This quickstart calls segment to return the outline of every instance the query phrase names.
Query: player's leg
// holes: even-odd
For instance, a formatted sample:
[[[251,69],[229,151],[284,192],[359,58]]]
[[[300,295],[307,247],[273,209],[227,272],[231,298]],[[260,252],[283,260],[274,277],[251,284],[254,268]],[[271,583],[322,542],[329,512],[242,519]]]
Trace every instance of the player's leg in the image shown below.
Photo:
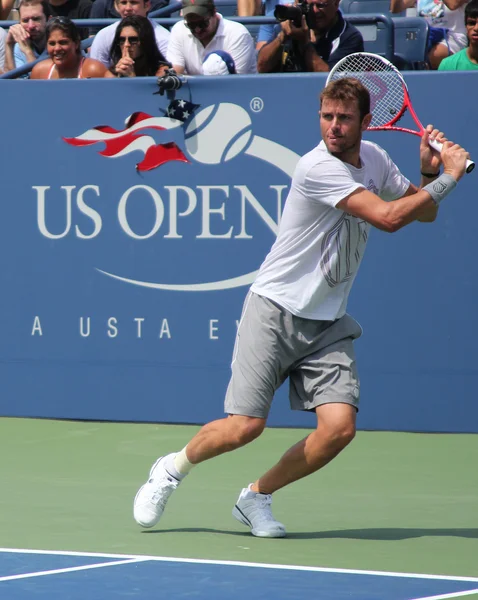
[[[247,444],[261,434],[267,420],[239,415],[230,415],[229,417],[211,422],[203,427],[182,451],[161,457],[155,462],[150,471],[147,481],[141,486],[134,500],[134,518],[139,525],[146,528],[153,527],[160,519],[170,496],[194,465]]]
[[[342,403],[332,403],[319,406],[316,410],[318,423],[316,430],[290,448],[274,466],[251,486],[251,490],[265,494],[271,494],[289,484],[313,473],[323,467],[334,458],[351,442],[355,435],[356,410],[354,406]]]
[[[359,396],[359,384],[352,341],[361,335],[361,327],[350,317],[346,315],[324,330],[317,323],[301,321],[291,322],[291,328],[300,327],[302,332],[301,338],[309,340],[311,352],[295,364],[290,374],[291,394],[291,405],[293,409],[315,411],[317,415],[317,429],[288,450],[276,465],[241,493],[235,508],[240,510],[245,501],[242,495],[255,494],[268,506],[271,521],[275,521],[270,512],[271,494],[285,486],[318,470],[329,462],[347,446],[355,435],[355,425]],[[257,528],[251,530],[254,535],[267,535],[267,527]],[[278,533],[267,537],[280,537]],[[265,531],[266,533],[257,533],[258,529]],[[285,527],[280,533],[285,536]]]
[[[232,364],[232,375],[226,396],[225,411],[230,416],[205,424],[180,453],[173,453],[158,459],[151,469],[148,480],[139,490],[134,503],[134,518],[142,527],[152,527],[158,522],[163,512],[167,501],[172,493],[194,465],[247,444],[259,436],[263,432],[275,389],[283,380],[280,374],[284,369],[279,363],[278,354],[273,350],[267,354],[268,350],[277,346],[277,340],[281,335],[280,330],[275,327],[278,311],[275,305],[254,294],[250,294],[246,300],[237,335]],[[270,360],[264,360],[266,355]]]
[[[213,421],[203,426],[187,445],[185,449],[187,458],[191,464],[198,464],[204,461],[241,447],[249,443],[258,437],[264,429],[266,422],[265,418],[252,417],[240,415],[229,415],[225,418]]]

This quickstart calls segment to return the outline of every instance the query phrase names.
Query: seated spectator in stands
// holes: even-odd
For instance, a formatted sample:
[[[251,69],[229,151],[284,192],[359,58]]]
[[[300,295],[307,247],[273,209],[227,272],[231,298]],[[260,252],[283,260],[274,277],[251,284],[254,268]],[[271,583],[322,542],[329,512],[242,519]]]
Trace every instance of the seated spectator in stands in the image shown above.
[[[4,68],[5,56],[5,43],[6,35],[7,35],[4,29],[0,27],[0,74],[4,73],[5,72]]]
[[[66,17],[72,20],[77,19],[88,19],[90,15],[92,4],[92,0],[48,0],[50,7],[50,12],[52,16]],[[79,30],[81,39],[84,39],[88,37],[89,33],[87,28],[80,28]]]
[[[464,23],[464,12],[465,6],[469,0],[391,0],[390,9],[392,13],[400,13],[406,9],[416,7],[417,14],[425,18],[429,24],[428,60],[432,69],[437,69],[442,60],[466,47],[467,43],[466,30]]]
[[[0,0],[0,20],[6,20],[8,19],[14,5],[14,0]]]
[[[115,0],[94,0],[90,15],[91,20],[92,19],[112,18],[117,19],[122,17],[116,8]],[[152,0],[151,5],[149,10],[152,12],[161,9],[169,4],[169,0]],[[90,28],[90,35],[94,35],[101,29],[97,27]]]
[[[108,68],[111,66],[111,53],[112,45],[119,22],[119,21],[111,25],[100,30],[95,37],[90,50],[90,57],[100,61]],[[129,16],[136,15],[146,17],[151,7],[149,0],[116,0],[115,6],[122,19]],[[166,56],[170,35],[169,31],[154,21],[151,21],[154,31],[157,46],[163,56]]]
[[[98,61],[84,57],[81,51],[81,42],[79,30],[70,19],[63,17],[55,17],[48,22],[46,34],[47,38],[47,47],[49,58],[38,63],[34,67],[31,74],[31,79],[98,78],[105,77],[108,71],[104,65]]]
[[[466,5],[465,12],[465,24],[467,33],[467,37],[469,46],[450,56],[443,59],[439,65],[438,70],[443,71],[470,70],[478,70],[478,0],[472,0]]]
[[[260,28],[257,45],[259,51],[258,60],[258,71],[262,73],[282,71],[287,72],[327,72],[340,60],[351,53],[364,51],[364,43],[361,33],[352,25],[345,21],[339,9],[339,0],[329,0],[323,1],[307,0],[308,8],[307,14],[302,16],[300,25],[290,20],[283,21],[278,25],[267,25]],[[271,12],[269,16],[273,16],[275,5]]]
[[[256,58],[253,39],[244,25],[224,18],[218,13],[213,0],[182,0],[182,14],[184,18],[173,26],[169,43],[167,57],[178,74],[203,75],[203,62],[206,55],[215,50],[221,50],[230,54],[234,62],[237,73],[257,73]]]
[[[19,7],[19,23],[10,27],[7,35],[5,53],[5,71],[9,71],[19,67],[27,63],[32,62],[42,55],[47,55],[46,48],[46,32],[47,20],[50,15],[48,3],[41,0],[21,0]]]
[[[157,46],[151,22],[148,18],[136,15],[132,15],[122,20],[117,28],[111,50],[111,76],[122,77],[157,76],[162,76],[171,65],[167,62]]]

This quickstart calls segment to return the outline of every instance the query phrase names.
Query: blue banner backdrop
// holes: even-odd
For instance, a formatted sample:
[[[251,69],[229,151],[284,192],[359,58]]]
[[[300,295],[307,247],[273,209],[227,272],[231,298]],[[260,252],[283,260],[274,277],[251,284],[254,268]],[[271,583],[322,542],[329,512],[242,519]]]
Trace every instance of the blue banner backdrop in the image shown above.
[[[155,80],[71,81],[0,81],[0,99],[4,116],[1,220],[2,292],[0,366],[0,411],[2,415],[111,420],[199,423],[221,416],[237,322],[248,287],[275,237],[292,172],[298,157],[319,142],[318,95],[326,80],[324,75],[270,76],[190,79],[174,98],[158,95]],[[365,335],[356,343],[362,384],[362,395],[358,426],[363,429],[478,432],[476,343],[477,251],[477,173],[466,176],[455,193],[442,204],[438,221],[432,225],[414,224],[392,236],[374,230],[350,300],[349,311],[363,325]],[[414,73],[407,76],[414,107],[426,122],[434,122],[478,157],[475,121],[476,77],[469,73]],[[418,137],[397,133],[370,133],[365,136],[383,145],[407,176],[418,182]],[[289,411],[286,385],[277,394],[268,424],[276,426],[314,426],[314,416]]]

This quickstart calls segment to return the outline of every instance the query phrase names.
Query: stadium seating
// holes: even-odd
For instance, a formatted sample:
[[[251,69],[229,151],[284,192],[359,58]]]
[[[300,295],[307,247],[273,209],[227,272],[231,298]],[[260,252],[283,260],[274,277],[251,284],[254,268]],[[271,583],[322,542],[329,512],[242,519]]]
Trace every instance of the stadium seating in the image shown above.
[[[364,47],[366,52],[371,52],[383,56],[393,62],[394,50],[394,29],[392,17],[381,14],[344,14],[346,20],[355,26],[361,32],[364,39]]]
[[[408,70],[426,69],[427,59],[427,44],[429,27],[426,19],[419,17],[393,17],[394,29],[394,53],[395,57],[394,62],[399,69]]]
[[[341,0],[339,7],[344,14],[361,14],[365,13],[374,14],[381,14],[390,15],[390,0]]]

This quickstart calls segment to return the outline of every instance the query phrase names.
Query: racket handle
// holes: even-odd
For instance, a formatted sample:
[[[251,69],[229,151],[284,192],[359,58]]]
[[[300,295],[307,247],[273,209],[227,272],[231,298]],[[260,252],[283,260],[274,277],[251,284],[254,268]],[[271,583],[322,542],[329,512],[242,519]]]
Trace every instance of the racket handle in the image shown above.
[[[438,142],[435,140],[429,140],[429,143],[430,147],[431,147],[439,152],[441,152],[443,145],[442,143]],[[475,163],[472,161],[468,159],[466,163],[466,173],[471,173],[475,167]]]

